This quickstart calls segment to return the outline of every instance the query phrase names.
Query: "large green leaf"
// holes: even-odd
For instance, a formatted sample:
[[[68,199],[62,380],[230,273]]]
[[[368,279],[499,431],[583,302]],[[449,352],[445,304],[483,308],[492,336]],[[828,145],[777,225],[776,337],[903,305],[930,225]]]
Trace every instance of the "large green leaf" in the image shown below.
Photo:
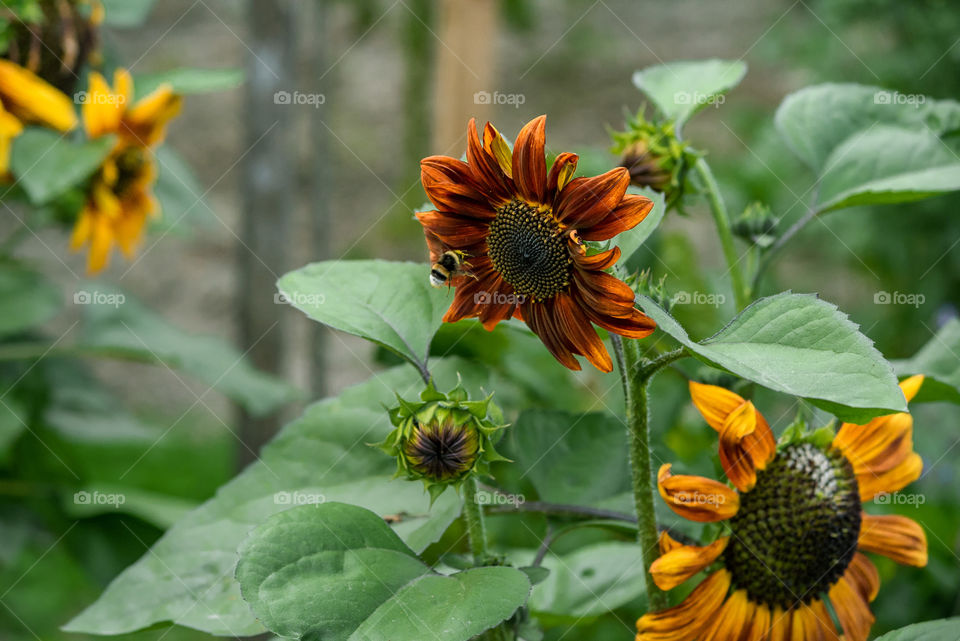
[[[236,574],[243,596],[259,620],[274,633],[294,639],[342,641],[352,640],[417,641],[427,637],[443,641],[459,641],[468,639],[503,621],[525,602],[531,586],[523,573],[509,567],[483,568],[446,577],[434,574],[378,515],[359,507],[336,502],[315,506],[302,506],[275,515],[251,532],[240,548]]]
[[[960,627],[960,617],[917,623],[887,633],[877,638],[876,641],[956,641],[958,637],[958,627]]]
[[[796,154],[819,174],[836,148],[856,134],[876,126],[893,125],[918,131],[927,130],[938,136],[960,129],[960,103],[950,100],[934,100],[924,96],[905,96],[882,88],[853,84],[835,84],[831,83],[807,87],[786,97],[777,110],[775,121],[778,130]]]
[[[646,94],[666,117],[674,121],[678,130],[695,113],[706,106],[722,102],[722,96],[741,81],[747,70],[747,64],[742,61],[711,60],[675,62],[654,66],[635,72],[633,76],[633,84]]]
[[[175,92],[183,95],[221,91],[230,89],[240,86],[244,79],[244,72],[240,69],[217,69],[179,68],[164,71],[160,73],[137,75],[135,79],[135,89],[138,98],[147,95],[162,84],[170,84]]]
[[[38,128],[29,128],[15,139],[12,150],[10,167],[18,182],[24,189],[33,204],[42,205],[90,177],[109,153],[114,143],[114,136],[105,136],[92,141],[76,142],[57,132]]]
[[[834,306],[810,294],[795,294],[787,292],[758,300],[745,309],[714,336],[699,342],[693,341],[679,323],[649,297],[640,296],[640,305],[657,323],[659,328],[677,340],[703,361],[773,390],[803,398],[846,421],[863,423],[875,416],[906,410],[906,404],[891,367],[859,328]]]
[[[616,542],[605,542],[589,545],[567,555],[559,556],[548,554],[542,564],[551,571],[546,579],[535,586],[529,600],[529,607],[534,614],[567,621],[599,616],[622,606],[644,595],[644,587],[642,550],[636,543]]]
[[[0,266],[0,336],[12,334],[28,329],[45,322],[57,314],[62,306],[62,296],[59,290],[39,273],[22,266],[8,263]]]
[[[100,284],[91,284],[75,293],[74,300],[83,304],[84,315],[80,347],[123,351],[135,356],[156,360],[171,368],[181,370],[205,382],[218,391],[240,403],[253,414],[263,414],[296,397],[296,391],[289,385],[256,369],[233,347],[219,337],[194,335],[176,327],[128,295]]]
[[[529,410],[521,413],[516,422],[517,428],[508,432],[511,443],[510,451],[523,475],[530,479],[542,500],[558,503],[592,505],[601,500],[630,489],[630,478],[627,453],[623,443],[626,426],[618,417],[602,413],[577,414],[547,410]]]
[[[947,401],[960,404],[960,320],[954,318],[947,322],[927,344],[911,358],[896,362],[894,367],[898,373],[904,375],[923,374],[926,378],[914,402]]]
[[[344,391],[340,396],[310,405],[302,417],[284,427],[278,436],[262,450],[260,460],[224,486],[211,499],[173,526],[142,558],[113,581],[99,600],[66,625],[69,631],[119,635],[166,621],[221,635],[249,636],[264,631],[240,596],[239,585],[233,577],[238,547],[250,530],[272,515],[301,502],[322,499],[356,504],[382,515],[404,515],[393,527],[408,546],[418,553],[437,540],[458,515],[461,503],[453,492],[444,493],[431,508],[421,484],[391,479],[397,464],[379,450],[366,445],[383,439],[392,428],[382,405],[395,403],[394,391],[411,398],[422,389],[422,380],[406,365],[379,373],[372,380]],[[460,371],[470,392],[477,395],[483,382],[466,362],[451,359],[434,362],[432,372],[439,388],[445,390],[455,385]]]
[[[422,370],[426,369],[429,346],[452,299],[452,290],[432,288],[429,283],[429,268],[423,264],[391,262],[379,260],[331,261],[312,264],[285,275],[277,282],[281,296],[313,319],[339,330],[362,337],[382,345],[402,356]]]
[[[849,138],[832,152],[821,175],[817,209],[823,212],[858,205],[887,204],[916,200],[960,189],[960,158],[929,130],[914,130],[882,124],[871,128]]]

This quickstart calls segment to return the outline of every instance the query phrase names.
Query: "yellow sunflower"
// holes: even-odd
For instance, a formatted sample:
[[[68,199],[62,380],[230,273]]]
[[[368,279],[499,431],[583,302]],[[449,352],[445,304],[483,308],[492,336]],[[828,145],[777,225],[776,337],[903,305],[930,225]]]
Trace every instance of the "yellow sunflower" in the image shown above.
[[[660,612],[648,613],[637,621],[637,641],[826,641],[830,640],[865,641],[874,620],[869,605],[879,592],[879,573],[862,551],[884,555],[900,563],[920,567],[927,563],[926,534],[915,521],[898,515],[873,516],[862,511],[861,504],[881,494],[898,491],[921,476],[922,461],[912,448],[912,417],[906,412],[876,418],[865,425],[843,424],[829,445],[821,445],[814,439],[801,439],[777,447],[767,422],[749,401],[724,388],[690,382],[691,398],[709,425],[719,433],[721,463],[734,489],[718,481],[696,476],[673,475],[667,463],[658,470],[658,488],[663,499],[677,514],[696,522],[726,522],[725,534],[707,546],[683,545],[663,532],[660,541],[661,556],[651,566],[651,574],[660,589],[669,590],[710,566],[711,572],[679,605]],[[922,375],[905,379],[900,386],[907,400],[912,400],[923,382]],[[828,600],[839,622],[839,631],[826,606]]]
[[[159,214],[159,206],[152,192],[157,170],[152,149],[164,139],[167,123],[179,113],[182,100],[169,85],[163,85],[132,105],[133,81],[128,71],[119,69],[115,72],[113,90],[99,73],[92,73],[82,109],[83,122],[87,135],[92,139],[112,134],[117,136],[116,144],[91,181],[84,206],[75,226],[71,240],[71,249],[77,250],[89,244],[88,271],[93,274],[103,269],[107,264],[112,246],[116,243],[127,258],[132,258],[141,239],[147,218]]]
[[[38,124],[65,132],[74,128],[78,124],[72,101],[64,94],[32,72],[7,60],[0,59],[0,179],[8,173],[11,141],[22,132],[24,124]]]

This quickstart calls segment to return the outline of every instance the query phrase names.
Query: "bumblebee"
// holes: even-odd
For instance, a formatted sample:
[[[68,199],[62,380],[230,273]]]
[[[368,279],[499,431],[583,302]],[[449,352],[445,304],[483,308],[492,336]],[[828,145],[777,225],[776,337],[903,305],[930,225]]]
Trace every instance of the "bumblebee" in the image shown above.
[[[432,286],[438,288],[445,285],[449,286],[451,279],[457,276],[470,274],[465,270],[470,266],[465,260],[469,256],[461,251],[455,250],[448,250],[441,255],[437,261],[432,265],[429,278]]]

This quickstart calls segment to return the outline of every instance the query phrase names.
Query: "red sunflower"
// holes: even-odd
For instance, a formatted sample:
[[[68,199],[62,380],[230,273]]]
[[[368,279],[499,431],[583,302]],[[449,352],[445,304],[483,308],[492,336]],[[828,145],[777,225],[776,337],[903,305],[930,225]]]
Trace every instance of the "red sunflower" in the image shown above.
[[[560,363],[573,370],[581,369],[575,355],[581,355],[603,372],[612,371],[612,359],[592,324],[628,338],[642,338],[654,331],[655,322],[634,307],[635,294],[627,284],[605,272],[621,257],[617,247],[589,256],[584,241],[606,241],[640,223],[654,206],[650,198],[625,194],[631,178],[622,166],[596,177],[573,178],[579,156],[571,153],[559,153],[548,173],[545,154],[545,115],[528,123],[519,133],[513,151],[492,124],[485,125],[482,144],[473,119],[468,126],[467,162],[444,156],[431,156],[421,161],[423,187],[437,210],[418,213],[434,262],[447,250],[465,253],[465,271],[450,281],[457,291],[444,319],[446,323],[477,316],[487,330],[514,316],[524,320]]]

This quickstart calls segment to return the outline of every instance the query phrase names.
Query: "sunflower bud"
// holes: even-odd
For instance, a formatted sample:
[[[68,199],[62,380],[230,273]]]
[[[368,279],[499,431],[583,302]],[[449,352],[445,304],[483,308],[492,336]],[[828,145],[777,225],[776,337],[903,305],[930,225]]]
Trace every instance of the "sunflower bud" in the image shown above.
[[[9,11],[13,15],[0,35],[8,44],[0,56],[31,71],[65,93],[73,93],[80,69],[89,59],[98,57],[98,25],[102,22],[104,10],[99,0],[34,0]]]
[[[666,311],[670,311],[672,301],[665,289],[665,276],[661,276],[657,282],[653,281],[651,270],[648,268],[640,272],[632,279],[627,280],[637,293],[648,296]]]
[[[732,227],[735,234],[763,248],[767,247],[774,242],[777,222],[768,206],[762,203],[756,202],[749,205],[734,221]]]
[[[447,394],[438,393],[431,381],[421,394],[419,403],[397,397],[399,405],[389,410],[390,419],[395,428],[378,447],[398,460],[397,476],[403,476],[411,480],[422,480],[433,501],[449,486],[458,487],[470,474],[487,474],[490,462],[507,460],[496,452],[493,445],[504,427],[500,410],[489,397],[480,401],[470,401],[464,388],[459,385]]]
[[[686,173],[696,158],[696,154],[689,149],[686,144],[677,139],[673,123],[669,122],[657,124],[646,121],[641,111],[637,116],[629,119],[627,125],[627,131],[610,133],[615,143],[610,151],[621,156],[620,165],[629,171],[632,184],[639,187],[649,187],[655,191],[665,194],[668,208],[677,205],[683,193]]]

